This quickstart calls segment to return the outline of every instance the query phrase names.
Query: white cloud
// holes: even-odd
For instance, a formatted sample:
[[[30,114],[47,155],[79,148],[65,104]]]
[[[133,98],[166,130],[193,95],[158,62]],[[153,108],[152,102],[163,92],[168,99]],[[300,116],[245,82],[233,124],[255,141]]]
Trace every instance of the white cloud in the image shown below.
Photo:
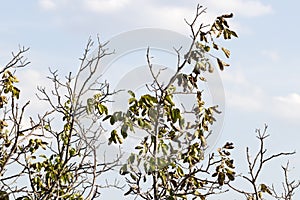
[[[105,13],[118,10],[122,8],[128,4],[129,2],[130,4],[130,0],[85,0],[84,2],[84,6],[89,10],[102,13]]]
[[[273,109],[272,109],[277,116],[282,117],[289,120],[294,120],[298,122],[299,124],[300,116],[300,94],[294,93],[292,93],[285,96],[278,96],[273,98]]]
[[[241,71],[235,72],[234,71],[228,72],[226,71],[222,73],[222,78],[225,88],[226,100],[226,104],[230,107],[238,110],[244,112],[253,112],[264,113],[287,121],[299,123],[300,117],[300,94],[295,92],[286,95],[276,96],[268,93],[268,89],[264,89],[259,86],[255,84],[255,80],[249,80],[245,77]]]
[[[260,1],[256,0],[235,0],[225,1],[215,0],[211,0],[207,3],[211,4],[214,7],[223,11],[227,12],[231,12],[247,17],[255,17],[263,15],[272,13],[272,9],[271,5],[269,5],[265,4]]]
[[[280,58],[280,57],[279,53],[275,50],[262,50],[261,53],[263,56],[268,58],[272,61],[275,62],[279,60]]]
[[[143,18],[139,19],[142,23],[142,21],[147,21],[148,24],[154,26],[172,30],[186,33],[190,34],[190,31],[188,26],[184,21],[185,17],[189,22],[193,19],[194,15],[194,9],[183,8],[173,7],[159,7],[156,5],[148,5],[153,7],[150,9],[146,11],[146,16],[149,16],[142,19]],[[205,15],[202,19],[204,21],[208,21]]]
[[[56,3],[52,0],[39,0],[39,4],[41,7],[42,8],[46,10],[52,10],[56,9]]]
[[[264,108],[265,97],[264,92],[261,88],[257,87],[257,86],[246,79],[246,78],[241,71],[237,72],[226,72],[222,73],[222,78],[225,85],[226,103],[229,107],[235,108],[242,111],[253,112],[262,111]]]
[[[254,112],[261,111],[263,108],[263,96],[260,94],[262,94],[259,90],[253,91],[247,91],[247,94],[239,93],[241,94],[230,91],[226,92],[226,97],[227,101],[226,102],[230,105],[228,106],[234,107],[238,109],[243,111]]]
[[[41,7],[45,9],[54,9],[60,11],[55,14],[55,22],[64,28],[78,29],[84,31],[88,25],[91,31],[91,24],[95,24],[93,28],[98,30],[98,27],[109,27],[109,29],[117,29],[111,32],[125,31],[123,29],[135,29],[139,27],[152,27],[169,29],[180,32],[187,35],[190,34],[189,28],[184,21],[185,17],[188,21],[193,20],[195,15],[197,2],[191,0],[188,5],[176,0],[172,3],[159,1],[147,0],[142,1],[136,0],[87,0],[83,1],[75,0],[40,0]],[[233,0],[237,5],[232,7],[219,1],[212,0],[213,4],[211,1],[203,2],[204,7],[208,7],[207,12],[200,17],[200,21],[209,24],[219,15],[225,13],[235,11],[239,12],[241,6],[247,7],[249,3],[244,4],[239,0]],[[239,33],[252,32],[244,25],[242,25],[234,19],[230,21],[231,28]],[[256,12],[250,9],[249,13],[254,13]],[[259,8],[252,6],[255,11]]]
[[[233,72],[224,71],[224,73],[222,73],[222,79],[226,82],[233,84],[238,84],[238,85],[242,84],[244,85],[248,84],[248,82],[246,78],[242,72],[241,71],[237,71]]]

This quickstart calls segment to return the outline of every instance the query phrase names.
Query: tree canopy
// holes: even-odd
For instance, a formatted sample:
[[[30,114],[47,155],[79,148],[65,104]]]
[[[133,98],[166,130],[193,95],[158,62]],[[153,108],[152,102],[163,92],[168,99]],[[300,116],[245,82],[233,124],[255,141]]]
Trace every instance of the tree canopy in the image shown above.
[[[259,147],[257,153],[251,156],[249,148],[246,149],[246,161],[249,171],[243,175],[235,166],[235,161],[231,153],[234,148],[233,142],[227,142],[213,152],[207,152],[208,139],[214,132],[213,125],[221,111],[217,105],[207,106],[203,95],[206,91],[201,86],[207,81],[204,75],[225,70],[229,65],[226,60],[231,56],[230,50],[222,46],[223,41],[239,37],[230,27],[228,21],[233,17],[232,13],[218,16],[212,24],[205,24],[200,18],[207,10],[198,4],[194,19],[185,21],[190,29],[191,43],[187,52],[174,48],[177,58],[176,69],[167,82],[161,82],[159,77],[164,68],[157,70],[152,62],[151,48],[146,51],[146,64],[153,83],[146,85],[148,92],[138,96],[134,90],[128,90],[129,98],[123,100],[128,102],[126,110],[111,111],[108,105],[119,91],[110,90],[110,80],[99,81],[97,69],[103,58],[111,55],[115,52],[107,47],[107,42],[102,43],[98,37],[96,43],[89,38],[80,62],[78,73],[69,73],[61,80],[58,71],[50,71],[51,88],[39,86],[37,96],[39,100],[47,103],[48,107],[40,112],[36,120],[31,118],[27,119],[25,113],[30,102],[20,105],[19,101],[23,93],[17,86],[23,82],[17,78],[18,69],[30,65],[24,54],[30,49],[22,47],[1,70],[0,107],[2,116],[0,124],[0,199],[34,200],[39,199],[101,199],[101,189],[108,187],[119,190],[124,190],[124,195],[130,196],[134,199],[158,200],[199,199],[203,200],[230,191],[238,193],[246,199],[256,200],[269,198],[278,199],[292,199],[295,191],[300,185],[299,181],[290,181],[288,175],[289,165],[283,166],[284,176],[282,192],[272,185],[261,182],[259,178],[266,163],[279,157],[291,155],[295,152],[282,152],[266,155],[265,141],[268,137],[267,126],[256,131]],[[128,157],[122,151],[122,146],[131,135],[143,133],[143,137],[132,149]],[[101,143],[118,146],[120,151],[112,159],[100,154],[98,150],[102,148]],[[104,173],[118,170],[119,178],[126,182],[125,186],[116,181],[100,184],[98,180],[103,180]],[[192,99],[192,109],[188,110],[175,100],[177,95],[189,95]],[[235,183],[238,178],[250,187],[245,190]],[[106,135],[107,141],[99,141],[102,135]],[[96,45],[96,53],[89,53]],[[187,113],[193,116],[189,118],[185,117]]]

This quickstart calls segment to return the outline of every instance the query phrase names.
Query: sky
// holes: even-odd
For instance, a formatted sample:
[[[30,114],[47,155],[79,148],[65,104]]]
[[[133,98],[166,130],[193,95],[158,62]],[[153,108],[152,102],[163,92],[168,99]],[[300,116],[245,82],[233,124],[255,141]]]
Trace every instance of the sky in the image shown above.
[[[296,0],[285,1],[255,0],[207,0],[201,1],[189,0],[185,1],[175,0],[169,1],[147,0],[55,0],[19,1],[2,1],[0,9],[0,65],[5,65],[10,58],[12,51],[17,51],[19,45],[31,48],[26,55],[31,63],[29,68],[21,70],[19,76],[23,84],[21,86],[25,96],[32,97],[37,85],[48,85],[46,78],[49,73],[48,68],[58,69],[61,74],[65,74],[71,71],[75,73],[79,65],[79,60],[89,37],[96,39],[97,33],[103,42],[121,33],[141,28],[159,28],[171,30],[189,36],[189,27],[184,23],[184,18],[193,19],[197,3],[209,9],[203,20],[208,22],[213,20],[215,16],[226,13],[234,13],[234,19],[230,20],[231,28],[238,33],[239,38],[221,43],[231,50],[230,66],[220,73],[224,88],[226,104],[225,118],[223,129],[216,146],[220,146],[227,141],[235,142],[236,149],[233,154],[240,163],[246,162],[245,149],[248,145],[254,151],[259,146],[255,137],[255,128],[264,128],[264,124],[269,124],[268,132],[270,136],[266,142],[269,154],[284,151],[299,151],[300,109],[300,55],[300,44],[298,19],[300,19],[299,4]],[[281,166],[288,162],[286,158],[277,160],[272,164],[266,166],[263,177],[266,182],[281,182]],[[291,169],[291,178],[300,178],[300,153],[289,158]],[[41,107],[34,105],[32,109],[38,111]],[[238,164],[243,169],[246,165]],[[295,199],[300,196],[299,190]]]

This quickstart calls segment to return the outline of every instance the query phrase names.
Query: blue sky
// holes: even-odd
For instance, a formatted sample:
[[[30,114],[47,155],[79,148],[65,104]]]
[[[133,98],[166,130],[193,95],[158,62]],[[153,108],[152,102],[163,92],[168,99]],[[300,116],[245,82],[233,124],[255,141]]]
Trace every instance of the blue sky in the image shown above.
[[[104,42],[117,34],[139,28],[151,27],[156,28],[163,28],[179,32],[188,36],[189,30],[183,19],[192,19],[197,3],[209,8],[203,20],[208,22],[213,20],[215,16],[228,12],[232,12],[236,15],[230,22],[240,38],[222,44],[231,50],[233,56],[230,60],[231,66],[221,73],[226,96],[226,116],[222,134],[218,142],[219,146],[228,140],[235,142],[237,147],[234,155],[241,161],[245,161],[245,146],[256,148],[254,129],[263,127],[264,123],[268,123],[270,136],[268,141],[269,152],[275,152],[293,150],[299,151],[300,109],[300,57],[299,18],[299,3],[295,1],[230,0],[226,1],[213,0],[199,1],[191,0],[187,1],[129,0],[52,0],[22,1],[13,0],[2,2],[0,10],[0,19],[1,23],[0,32],[0,61],[3,66],[10,57],[11,52],[17,50],[18,45],[23,45],[31,49],[27,55],[32,64],[29,68],[20,72],[23,90],[28,97],[33,96],[33,89],[38,85],[48,84],[45,78],[48,74],[48,68],[58,69],[63,74],[69,71],[76,71],[85,45],[90,36],[95,39],[98,33]],[[286,158],[267,166],[265,177],[269,180],[281,181],[281,171],[280,164],[285,164]],[[291,158],[290,166],[295,167],[290,173],[295,178],[300,177],[300,153]],[[33,109],[41,109],[37,106]]]

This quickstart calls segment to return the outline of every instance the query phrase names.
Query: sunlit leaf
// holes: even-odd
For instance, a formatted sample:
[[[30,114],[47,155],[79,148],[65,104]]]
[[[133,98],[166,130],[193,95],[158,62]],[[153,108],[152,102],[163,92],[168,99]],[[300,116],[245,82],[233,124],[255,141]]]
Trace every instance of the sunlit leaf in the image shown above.
[[[230,51],[227,49],[223,47],[221,48],[224,53],[228,59],[230,56]]]

